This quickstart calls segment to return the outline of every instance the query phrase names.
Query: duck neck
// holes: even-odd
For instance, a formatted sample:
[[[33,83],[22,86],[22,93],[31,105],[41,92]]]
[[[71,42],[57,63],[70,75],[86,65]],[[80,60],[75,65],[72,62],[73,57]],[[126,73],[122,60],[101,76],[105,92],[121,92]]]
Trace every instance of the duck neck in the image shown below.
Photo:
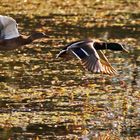
[[[94,42],[94,48],[97,50],[104,50],[109,49],[107,45],[107,43],[98,42]]]
[[[25,45],[29,44],[34,40],[29,36],[30,37],[26,37],[20,36],[19,41],[17,41],[21,44],[19,45]]]
[[[108,49],[114,51],[120,51],[121,49],[117,43],[109,43],[99,42],[95,42],[94,44],[94,48],[97,50],[104,50]]]
[[[117,43],[106,43],[107,49],[114,51],[118,51],[122,50],[121,46]]]

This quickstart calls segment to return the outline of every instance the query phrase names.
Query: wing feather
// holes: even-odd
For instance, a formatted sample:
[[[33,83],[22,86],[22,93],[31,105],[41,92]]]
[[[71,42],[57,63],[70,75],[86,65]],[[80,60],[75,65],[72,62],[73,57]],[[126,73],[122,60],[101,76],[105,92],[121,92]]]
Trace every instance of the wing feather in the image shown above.
[[[101,56],[100,59],[96,59],[98,58],[93,54],[91,55],[87,58],[82,61],[85,68],[92,72],[98,73],[102,73],[111,75],[115,75],[116,74],[116,70],[111,66],[107,59],[108,58],[103,57],[104,55]],[[100,52],[99,55],[100,57]]]
[[[80,41],[82,42],[77,42],[73,45],[72,43],[68,48],[68,52],[73,55],[77,58],[81,60],[84,67],[89,71],[97,73],[102,73],[111,75],[115,75],[116,74],[116,70],[112,67],[108,60],[101,50],[96,50],[94,47],[94,42],[92,41],[86,41],[88,42]]]
[[[17,25],[16,21],[12,18],[7,16],[4,16],[0,15],[0,25],[1,23],[3,27],[1,31],[1,37],[5,39],[9,39],[14,38],[20,36],[19,31],[18,33]]]

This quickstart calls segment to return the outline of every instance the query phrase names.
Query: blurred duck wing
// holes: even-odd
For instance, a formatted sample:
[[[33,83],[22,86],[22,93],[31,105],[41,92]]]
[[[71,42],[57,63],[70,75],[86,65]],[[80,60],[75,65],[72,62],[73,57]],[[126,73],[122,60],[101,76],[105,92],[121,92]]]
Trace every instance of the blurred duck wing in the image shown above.
[[[4,16],[0,15],[0,23],[3,28],[1,30],[1,38],[5,39],[9,39],[17,37],[21,36],[20,35],[17,28],[17,24],[15,20],[13,18],[6,16]]]

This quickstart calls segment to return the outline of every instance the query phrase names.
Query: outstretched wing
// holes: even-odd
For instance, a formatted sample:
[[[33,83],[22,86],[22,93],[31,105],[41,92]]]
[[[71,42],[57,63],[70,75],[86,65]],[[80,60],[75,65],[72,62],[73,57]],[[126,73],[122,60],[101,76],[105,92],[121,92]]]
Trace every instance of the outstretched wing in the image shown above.
[[[81,60],[85,68],[90,71],[95,72],[101,72],[102,70],[102,66],[100,62],[100,58],[97,52],[93,46],[94,42],[90,40],[86,41],[82,42],[82,41],[74,46],[70,47],[69,52],[73,54],[76,57]]]
[[[109,62],[105,56],[102,52],[103,51],[95,50],[94,46],[93,48],[94,42],[88,41],[90,42],[84,42],[84,43],[82,42],[78,44],[77,44],[69,49],[70,52],[76,57],[81,60],[85,68],[89,71],[97,73],[102,73],[112,75],[116,74],[116,70],[111,66]]]
[[[20,36],[19,31],[18,33],[17,25],[16,21],[12,18],[7,16],[0,16],[0,23],[3,28],[1,30],[1,37],[0,38],[5,39],[9,39],[14,38]]]
[[[97,52],[100,58],[100,62],[102,66],[102,72],[105,73],[113,75],[117,74],[117,72],[111,65],[106,57],[101,50],[97,50]]]
[[[93,41],[89,40],[85,40],[87,41],[79,41],[75,42],[67,47],[67,50],[68,52],[76,57],[81,60],[85,58],[90,56],[90,54],[95,53],[96,53],[96,51],[93,47]],[[98,54],[96,54],[97,56],[98,58]]]

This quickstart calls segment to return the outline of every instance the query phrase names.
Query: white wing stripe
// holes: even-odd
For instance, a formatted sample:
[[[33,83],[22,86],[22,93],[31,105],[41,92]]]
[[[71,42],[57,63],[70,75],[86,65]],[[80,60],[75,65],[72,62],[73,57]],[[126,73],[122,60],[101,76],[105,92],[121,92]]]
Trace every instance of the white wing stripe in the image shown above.
[[[88,57],[89,55],[84,49],[80,48]]]
[[[71,50],[72,54],[73,53],[80,61],[81,59],[75,52]]]
[[[69,46],[67,48],[68,51],[72,46],[73,48],[76,47],[76,45],[78,45],[80,43],[84,43],[84,41],[80,41],[73,43]]]

